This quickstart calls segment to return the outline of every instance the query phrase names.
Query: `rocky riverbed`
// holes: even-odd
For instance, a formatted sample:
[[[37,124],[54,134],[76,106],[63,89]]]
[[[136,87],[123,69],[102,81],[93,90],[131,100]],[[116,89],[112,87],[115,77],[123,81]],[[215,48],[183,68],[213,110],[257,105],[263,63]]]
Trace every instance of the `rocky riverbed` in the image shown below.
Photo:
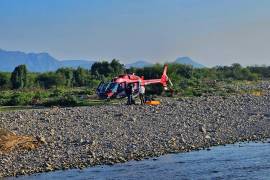
[[[133,159],[138,160],[148,157],[157,156],[168,153],[177,152],[184,152],[216,145],[232,143],[239,141],[259,140],[270,137],[270,93],[260,96],[243,95],[239,96],[220,97],[214,96],[194,98],[182,98],[178,99],[166,98],[162,98],[162,104],[158,106],[148,106],[134,105],[130,106],[120,105],[67,108],[56,108],[36,110],[30,110],[11,112],[4,112],[0,113],[0,127],[10,130],[18,134],[25,135],[29,135],[41,137],[45,142],[38,149],[30,151],[25,150],[21,151],[13,151],[8,154],[0,154],[0,176],[13,176],[48,171],[72,168],[83,168],[87,166],[92,166],[100,164],[111,164],[123,162]]]

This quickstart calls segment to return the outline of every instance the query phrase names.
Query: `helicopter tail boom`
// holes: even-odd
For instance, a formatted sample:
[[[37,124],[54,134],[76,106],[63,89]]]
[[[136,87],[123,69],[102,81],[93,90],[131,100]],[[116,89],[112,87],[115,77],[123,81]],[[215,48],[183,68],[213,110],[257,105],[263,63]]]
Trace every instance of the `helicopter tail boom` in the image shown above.
[[[160,79],[154,79],[148,80],[144,80],[144,85],[146,85],[160,83],[162,84],[165,89],[167,87],[167,83],[169,80],[168,75],[167,77],[167,72],[168,66],[166,65],[164,65],[164,68],[163,73]]]
[[[169,80],[168,75],[167,77],[167,73],[168,65],[166,64],[165,63],[163,73],[161,78],[160,81],[161,85],[162,84],[164,88],[167,87],[167,83]]]

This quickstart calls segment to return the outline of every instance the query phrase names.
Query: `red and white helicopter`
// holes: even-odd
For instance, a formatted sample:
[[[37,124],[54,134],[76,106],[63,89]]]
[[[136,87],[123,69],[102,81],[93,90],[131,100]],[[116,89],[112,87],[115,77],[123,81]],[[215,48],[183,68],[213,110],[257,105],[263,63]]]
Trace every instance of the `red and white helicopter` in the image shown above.
[[[135,73],[131,74],[119,75],[119,76],[112,79],[112,81],[107,83],[101,82],[96,90],[97,95],[102,99],[124,98],[126,95],[125,90],[128,84],[132,84],[133,86],[133,96],[135,97],[139,94],[139,90],[140,86],[146,86],[152,84],[161,84],[164,88],[164,90],[168,90],[168,81],[171,86],[172,86],[172,82],[170,80],[167,75],[167,72],[168,66],[164,64],[164,68],[163,73],[160,79],[151,79],[145,80],[143,76],[141,77],[138,76],[134,74]]]

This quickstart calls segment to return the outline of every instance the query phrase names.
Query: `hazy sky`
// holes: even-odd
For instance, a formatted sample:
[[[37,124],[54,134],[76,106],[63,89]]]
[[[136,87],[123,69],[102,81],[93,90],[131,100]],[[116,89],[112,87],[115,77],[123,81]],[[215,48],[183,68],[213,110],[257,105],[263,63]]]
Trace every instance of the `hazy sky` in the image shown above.
[[[238,62],[244,65],[257,64],[270,64],[270,0],[0,0],[0,48],[8,50],[19,50],[27,52],[47,52],[59,59],[100,59],[109,60],[117,58],[124,62],[134,61],[139,59],[143,59],[153,62],[173,61],[180,56],[189,56],[205,65],[212,66],[219,64],[230,64],[234,62]]]

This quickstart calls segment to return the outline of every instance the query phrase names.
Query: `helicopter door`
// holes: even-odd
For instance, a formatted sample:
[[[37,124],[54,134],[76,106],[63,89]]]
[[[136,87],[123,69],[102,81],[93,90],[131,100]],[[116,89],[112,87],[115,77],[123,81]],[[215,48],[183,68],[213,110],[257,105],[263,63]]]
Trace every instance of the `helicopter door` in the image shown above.
[[[117,91],[117,98],[121,98],[126,96],[125,90],[126,86],[126,84],[127,83],[123,82],[119,84]]]

